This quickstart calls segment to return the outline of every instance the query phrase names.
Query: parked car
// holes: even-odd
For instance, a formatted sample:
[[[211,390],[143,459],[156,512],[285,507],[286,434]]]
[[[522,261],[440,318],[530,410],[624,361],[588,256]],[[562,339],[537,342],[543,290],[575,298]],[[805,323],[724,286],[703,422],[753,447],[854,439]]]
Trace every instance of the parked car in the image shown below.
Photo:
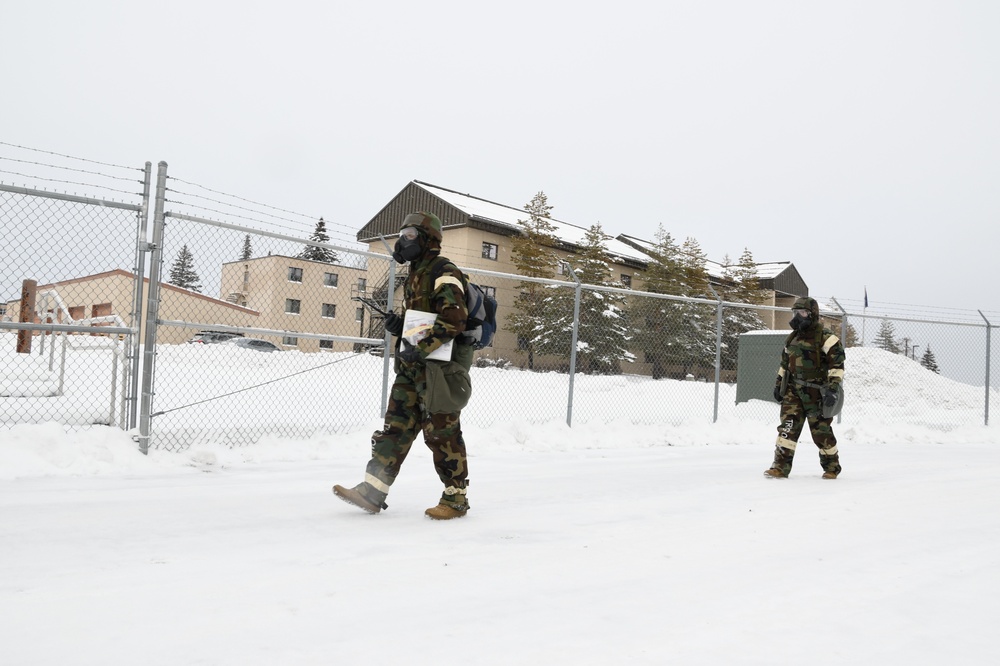
[[[210,344],[214,344],[224,342],[236,338],[240,338],[244,336],[239,333],[234,333],[214,331],[200,331],[187,343]]]
[[[240,337],[225,341],[228,343],[243,348],[266,352],[281,351],[278,346],[268,341],[259,339]]]

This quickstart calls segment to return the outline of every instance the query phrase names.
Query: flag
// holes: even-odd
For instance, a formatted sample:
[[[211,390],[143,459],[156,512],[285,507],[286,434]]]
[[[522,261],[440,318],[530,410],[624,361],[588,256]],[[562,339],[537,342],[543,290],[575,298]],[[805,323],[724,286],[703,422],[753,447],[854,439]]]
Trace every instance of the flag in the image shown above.
[[[867,308],[869,305],[867,292],[867,288],[865,286],[864,293],[864,308]]]

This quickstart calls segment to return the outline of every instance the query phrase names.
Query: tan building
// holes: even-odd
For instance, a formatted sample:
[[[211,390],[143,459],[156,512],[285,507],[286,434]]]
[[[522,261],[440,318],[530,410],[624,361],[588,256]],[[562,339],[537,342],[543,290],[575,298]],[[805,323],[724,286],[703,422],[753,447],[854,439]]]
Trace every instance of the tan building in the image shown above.
[[[132,321],[134,290],[134,279],[131,272],[116,269],[111,271],[38,286],[36,292],[36,311],[47,313],[46,321],[53,323],[85,322],[95,318],[119,318],[123,327]],[[186,320],[194,312],[201,318],[189,321],[207,321],[217,325],[257,327],[260,315],[257,311],[165,283],[161,285],[161,302],[159,308],[159,318],[169,320]],[[195,334],[195,330],[176,327],[161,327],[158,332],[158,343],[177,344],[185,342]],[[19,320],[20,300],[6,302],[6,317],[13,321]],[[146,306],[145,290],[148,286],[148,279],[144,279],[144,296],[142,300],[144,314]],[[140,341],[146,333],[140,329]],[[36,323],[43,317],[35,316]],[[104,325],[115,325],[104,320]]]
[[[390,246],[394,242],[404,218],[409,213],[420,210],[434,213],[442,220],[444,232],[442,253],[461,267],[516,274],[517,270],[511,255],[511,238],[520,233],[519,220],[529,220],[529,213],[522,209],[497,203],[419,181],[411,181],[357,233],[358,240],[368,244],[371,252],[386,253],[383,237]],[[607,240],[606,247],[613,273],[625,288],[643,289],[642,274],[652,259],[648,251],[655,244],[625,235]],[[473,281],[494,290],[500,309],[499,328],[492,348],[479,353],[507,359],[516,359],[520,351],[514,334],[506,330],[504,316],[510,313],[518,290],[518,281],[472,274]],[[781,262],[772,264],[758,264],[761,287],[768,295],[770,305],[789,307],[797,295],[808,295],[808,289],[791,262]],[[587,229],[550,218],[560,243],[555,249],[557,256],[564,259],[580,252]],[[770,328],[787,327],[787,317],[782,313],[765,312],[762,317]],[[723,266],[709,261],[707,267],[710,279],[717,283],[722,280]],[[388,287],[384,281],[370,285],[373,295],[384,298]],[[635,363],[632,371],[645,372],[644,363]],[[550,365],[557,368],[560,360],[553,360]],[[397,293],[395,299],[396,304],[401,296]]]
[[[368,314],[355,297],[366,292],[369,270],[279,255],[273,255],[222,264],[220,296],[228,302],[248,308],[260,314],[253,327],[288,332],[280,337],[254,336],[265,338],[285,348],[294,348],[306,352],[325,350],[346,351],[355,348],[352,343],[301,337],[297,333],[350,337],[367,337]]]

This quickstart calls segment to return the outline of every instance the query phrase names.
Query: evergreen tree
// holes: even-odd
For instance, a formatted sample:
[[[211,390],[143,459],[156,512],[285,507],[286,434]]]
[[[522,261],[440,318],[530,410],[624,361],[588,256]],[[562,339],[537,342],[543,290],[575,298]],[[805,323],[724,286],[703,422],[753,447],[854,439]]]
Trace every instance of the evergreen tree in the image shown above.
[[[582,289],[581,296],[577,351],[577,369],[587,374],[620,374],[622,361],[631,362],[635,359],[628,349],[631,333],[625,307],[625,297],[616,293]],[[573,260],[576,276],[585,284],[621,288],[621,283],[614,280],[606,249],[606,242],[609,237],[598,222],[587,231],[581,251]],[[569,293],[575,299],[575,290]]]
[[[336,263],[338,257],[335,251],[325,248],[308,245],[303,249],[298,256],[303,259],[326,263]],[[317,223],[315,228],[309,240],[316,243],[321,243],[325,244],[329,243],[329,237],[326,230],[326,224],[322,216]]]
[[[251,238],[249,234],[246,234],[244,240],[242,250],[240,256],[240,261],[247,261],[252,258],[252,251]]]
[[[716,348],[716,331],[717,307],[710,305],[686,302],[677,302],[673,318],[674,347],[671,353],[673,363],[680,365],[684,376],[696,368],[714,367]],[[709,279],[706,266],[706,256],[695,238],[688,237],[681,246],[679,256],[682,278],[681,286],[682,295],[699,298],[713,298],[709,285]]]
[[[897,354],[901,353],[901,348],[895,337],[895,331],[893,323],[887,319],[882,321],[878,332],[873,342],[874,347],[881,349]]]
[[[642,354],[644,361],[652,365],[652,376],[657,379],[667,376],[670,371],[669,367],[675,355],[673,350],[680,345],[674,326],[678,313],[678,302],[665,299],[652,299],[645,297],[635,299],[630,307],[631,319],[634,324],[634,348]],[[644,291],[651,293],[669,295],[680,295],[683,272],[679,259],[679,249],[673,238],[661,225],[654,236],[656,245],[647,252],[653,258],[643,276]]]
[[[859,346],[859,338],[856,329],[852,324],[848,323],[846,329],[846,338],[843,342],[844,347],[854,347]]]
[[[940,370],[936,362],[936,359],[928,344],[920,361],[920,364],[925,368],[935,373],[940,374]]]
[[[186,244],[182,247],[177,257],[170,270],[170,276],[168,282],[182,288],[201,293],[200,280],[193,267],[193,257]]]
[[[508,318],[507,329],[517,336],[519,347],[527,353],[528,367],[534,369],[534,358],[540,344],[544,342],[547,349],[554,349],[559,342],[551,334],[544,340],[539,337],[542,332],[552,332],[551,321],[565,321],[567,316],[572,320],[572,299],[567,314],[564,293],[571,290],[526,281],[519,283],[512,314]],[[513,237],[511,256],[519,274],[532,277],[551,278],[555,276],[558,259],[554,249],[559,241],[549,216],[553,207],[548,204],[546,195],[540,190],[524,208],[529,214],[528,220],[518,220],[521,233]],[[557,352],[561,355],[568,353],[568,337],[563,348]]]
[[[758,271],[751,252],[745,248],[737,265],[732,265],[726,258],[723,274],[723,283],[720,288],[720,296],[726,301],[736,303],[761,304],[767,299],[760,287]],[[723,331],[722,350],[720,362],[722,370],[736,370],[737,366],[739,337],[744,333],[755,330],[763,330],[767,328],[756,309],[729,306],[724,308],[723,317]]]

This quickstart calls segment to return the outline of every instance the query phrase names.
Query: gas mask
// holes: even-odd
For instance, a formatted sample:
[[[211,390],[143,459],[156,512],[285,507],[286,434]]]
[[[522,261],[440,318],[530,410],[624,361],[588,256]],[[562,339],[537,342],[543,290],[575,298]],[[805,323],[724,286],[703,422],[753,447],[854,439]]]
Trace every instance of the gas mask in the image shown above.
[[[423,251],[420,240],[420,231],[415,227],[406,227],[401,230],[399,239],[395,242],[394,251],[392,255],[395,261],[400,264],[412,261],[420,257]]]
[[[794,315],[789,324],[791,328],[797,331],[805,330],[811,326],[812,322],[811,311],[803,308],[798,308],[793,311]]]

